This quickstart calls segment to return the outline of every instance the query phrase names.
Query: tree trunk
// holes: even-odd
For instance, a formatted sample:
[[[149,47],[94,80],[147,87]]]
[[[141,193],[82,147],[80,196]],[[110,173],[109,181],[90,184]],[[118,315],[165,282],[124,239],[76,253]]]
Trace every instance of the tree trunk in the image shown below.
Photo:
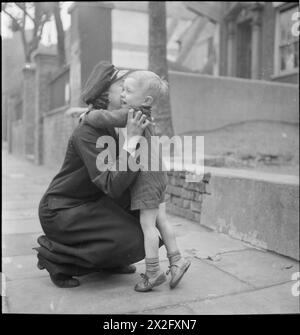
[[[166,13],[166,5],[165,1],[149,1],[148,10],[149,8],[149,45],[148,49],[149,65],[149,70],[154,72],[164,79],[168,81],[167,45]],[[168,95],[161,103],[157,111],[154,111],[154,116],[157,127],[157,133],[160,135],[165,135],[172,137],[174,133],[173,129],[169,96]]]
[[[22,29],[19,31],[21,36],[23,47],[25,59],[25,63],[30,63],[31,61],[31,53],[29,53],[28,48],[29,50],[27,43],[25,35],[25,30]]]
[[[65,51],[65,34],[63,28],[60,12],[59,2],[54,2],[53,5],[53,12],[55,20],[57,35],[57,51],[58,55],[59,63],[60,66],[64,66],[66,62]]]

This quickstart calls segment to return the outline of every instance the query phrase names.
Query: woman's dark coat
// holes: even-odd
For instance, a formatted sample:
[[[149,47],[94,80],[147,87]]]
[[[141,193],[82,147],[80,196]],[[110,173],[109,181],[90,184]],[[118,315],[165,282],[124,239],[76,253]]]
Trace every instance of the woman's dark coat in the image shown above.
[[[120,172],[105,171],[101,173],[96,166],[97,155],[105,148],[96,148],[97,139],[101,136],[106,135],[115,137],[118,157],[118,141],[114,128],[97,129],[82,121],[75,129],[69,141],[65,158],[60,172],[55,176],[42,199],[39,208],[39,217],[45,236],[39,236],[38,241],[40,247],[36,248],[40,263],[52,274],[62,273],[77,276],[96,271],[100,269],[126,265],[142,260],[145,256],[143,235],[139,221],[139,211],[130,212],[130,198],[128,186],[134,181],[139,172],[128,171]],[[126,152],[128,161],[133,158]]]

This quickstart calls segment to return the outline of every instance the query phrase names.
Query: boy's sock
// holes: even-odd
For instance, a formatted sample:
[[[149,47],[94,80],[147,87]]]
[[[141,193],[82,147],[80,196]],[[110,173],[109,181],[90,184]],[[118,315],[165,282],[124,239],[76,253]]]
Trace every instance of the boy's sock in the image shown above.
[[[145,259],[146,269],[146,274],[148,277],[152,277],[155,276],[160,269],[159,262],[159,258],[157,257],[155,258],[147,258]]]
[[[167,256],[169,260],[170,264],[174,264],[176,262],[180,261],[182,257],[180,252],[178,250],[172,253],[167,253]]]

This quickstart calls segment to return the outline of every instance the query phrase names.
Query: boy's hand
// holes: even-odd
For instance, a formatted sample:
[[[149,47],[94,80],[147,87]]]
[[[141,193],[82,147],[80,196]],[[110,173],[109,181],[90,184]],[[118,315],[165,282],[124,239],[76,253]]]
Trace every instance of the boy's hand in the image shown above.
[[[146,127],[150,125],[152,123],[145,117],[147,116],[143,115],[141,111],[138,111],[135,116],[135,118],[133,115],[135,110],[131,109],[128,111],[127,126],[127,134],[129,139],[132,137],[137,136],[141,136]]]

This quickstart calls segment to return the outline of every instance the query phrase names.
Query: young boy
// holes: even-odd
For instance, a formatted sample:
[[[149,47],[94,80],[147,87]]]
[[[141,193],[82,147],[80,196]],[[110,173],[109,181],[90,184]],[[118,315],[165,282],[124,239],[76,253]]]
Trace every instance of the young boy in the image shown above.
[[[166,211],[164,199],[167,182],[166,172],[162,171],[151,171],[149,167],[152,166],[148,161],[148,171],[141,171],[130,190],[131,194],[131,210],[140,210],[140,221],[144,236],[146,273],[141,275],[143,280],[135,285],[135,290],[139,292],[146,292],[166,281],[166,276],[160,268],[159,261],[159,238],[157,228],[160,233],[167,250],[167,255],[171,266],[169,266],[171,274],[170,288],[175,288],[190,265],[190,261],[182,257],[178,248],[173,230],[166,217]],[[149,119],[152,107],[158,104],[159,100],[167,93],[168,89],[166,82],[153,72],[147,71],[135,71],[130,74],[125,79],[121,96],[122,105],[130,107],[137,111],[139,110]],[[84,116],[84,121],[95,127],[118,126],[126,127],[127,116],[123,108],[115,111],[97,110],[92,110]],[[151,125],[145,129],[144,136],[150,144],[154,131]],[[120,130],[126,139],[126,128]],[[150,145],[148,147],[149,153],[151,150]]]

